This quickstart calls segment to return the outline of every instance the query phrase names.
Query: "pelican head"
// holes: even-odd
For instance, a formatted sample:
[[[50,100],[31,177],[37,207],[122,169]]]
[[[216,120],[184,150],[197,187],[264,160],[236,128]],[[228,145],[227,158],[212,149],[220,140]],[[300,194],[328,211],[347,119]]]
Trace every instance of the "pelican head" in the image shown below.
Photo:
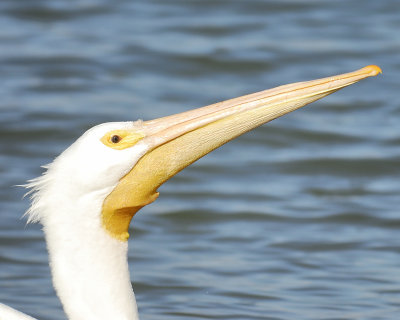
[[[227,142],[252,129],[365,78],[377,75],[381,70],[375,66],[369,66],[357,71],[332,77],[287,85],[214,104],[209,106],[150,121],[117,122],[101,124],[89,130],[50,164],[44,174],[27,185],[31,188],[32,205],[28,212],[29,221],[38,221],[43,224],[48,248],[54,285],[69,318],[74,320],[109,319],[138,319],[137,308],[129,277],[127,261],[127,249],[128,229],[132,218],[139,209],[158,198],[158,188],[174,175],[198,159]]]

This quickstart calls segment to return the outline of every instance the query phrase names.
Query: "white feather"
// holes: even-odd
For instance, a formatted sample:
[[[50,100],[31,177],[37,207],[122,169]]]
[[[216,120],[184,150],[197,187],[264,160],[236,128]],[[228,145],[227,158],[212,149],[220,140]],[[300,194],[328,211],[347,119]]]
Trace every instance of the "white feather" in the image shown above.
[[[122,150],[115,150],[104,145],[100,140],[107,132],[118,129],[130,129],[141,130],[142,121],[132,122],[108,123],[97,126],[89,130],[50,164],[45,167],[45,172],[39,177],[31,180],[24,186],[31,190],[26,194],[31,197],[31,206],[26,213],[29,222],[40,222],[44,227],[54,287],[70,320],[135,320],[139,318],[135,299],[130,280],[130,276],[127,260],[127,243],[112,238],[103,228],[101,222],[101,209],[104,200],[122,178],[136,163],[148,149],[147,145],[139,143],[133,147]]]
[[[36,320],[36,319],[18,311],[12,308],[1,303],[0,304],[0,319],[3,320]]]

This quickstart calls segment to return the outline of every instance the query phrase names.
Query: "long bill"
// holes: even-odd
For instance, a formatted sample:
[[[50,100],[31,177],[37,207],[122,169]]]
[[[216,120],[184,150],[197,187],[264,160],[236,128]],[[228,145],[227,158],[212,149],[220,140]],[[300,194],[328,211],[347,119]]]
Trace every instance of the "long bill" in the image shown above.
[[[242,134],[270,121],[324,97],[342,88],[369,77],[378,75],[382,71],[379,67],[372,65],[356,71],[326,78],[304,82],[294,83],[236,98],[182,113],[144,122],[141,131],[144,137],[139,143],[147,144],[148,150],[126,176],[122,178],[117,186],[104,201],[102,214],[104,226],[111,235],[120,240],[127,240],[129,224],[133,216],[139,209],[155,200],[158,196],[157,189],[165,182],[180,171],[208,153]]]

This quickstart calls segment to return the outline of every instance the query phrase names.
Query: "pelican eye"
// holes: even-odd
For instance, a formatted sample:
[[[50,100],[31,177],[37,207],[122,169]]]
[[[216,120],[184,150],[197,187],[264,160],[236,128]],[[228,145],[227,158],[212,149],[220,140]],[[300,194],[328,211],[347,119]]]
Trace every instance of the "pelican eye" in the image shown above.
[[[105,134],[100,140],[104,145],[113,149],[118,150],[122,150],[133,146],[145,136],[143,133],[137,131],[120,129],[122,130],[113,130]]]
[[[111,142],[115,144],[121,141],[122,138],[118,135],[113,135],[111,138]]]

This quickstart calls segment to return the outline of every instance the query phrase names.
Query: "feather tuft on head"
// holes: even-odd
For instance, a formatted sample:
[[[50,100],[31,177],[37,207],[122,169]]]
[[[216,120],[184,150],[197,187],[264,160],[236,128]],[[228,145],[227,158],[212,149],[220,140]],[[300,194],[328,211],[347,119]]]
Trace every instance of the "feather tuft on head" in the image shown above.
[[[21,186],[27,189],[31,189],[23,197],[29,197],[31,201],[31,205],[22,217],[27,217],[27,223],[35,223],[41,221],[41,214],[43,211],[43,199],[45,196],[45,191],[50,184],[51,179],[51,175],[49,175],[49,171],[51,167],[51,164],[42,166],[45,170],[41,176],[35,178],[30,180],[24,185]]]

